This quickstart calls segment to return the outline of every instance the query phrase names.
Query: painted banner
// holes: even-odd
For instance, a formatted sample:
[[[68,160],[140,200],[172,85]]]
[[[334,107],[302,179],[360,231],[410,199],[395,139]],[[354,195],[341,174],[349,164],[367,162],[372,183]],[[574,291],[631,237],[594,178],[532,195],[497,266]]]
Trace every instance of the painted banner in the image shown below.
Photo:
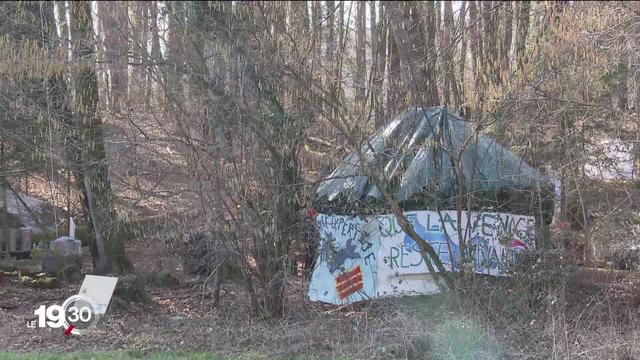
[[[341,304],[386,297],[435,293],[439,290],[425,263],[419,248],[414,239],[404,233],[393,215],[363,216],[355,217],[336,215],[317,214],[316,224],[320,237],[317,258],[308,294],[312,301]],[[459,269],[461,260],[459,242],[458,227],[462,229],[462,237],[467,244],[464,257],[473,263],[474,273],[505,277],[516,261],[518,252],[533,249],[535,245],[535,217],[491,212],[462,212],[461,222],[458,226],[457,212],[453,210],[442,211],[416,211],[404,213],[417,233],[432,246],[447,270],[452,271]]]

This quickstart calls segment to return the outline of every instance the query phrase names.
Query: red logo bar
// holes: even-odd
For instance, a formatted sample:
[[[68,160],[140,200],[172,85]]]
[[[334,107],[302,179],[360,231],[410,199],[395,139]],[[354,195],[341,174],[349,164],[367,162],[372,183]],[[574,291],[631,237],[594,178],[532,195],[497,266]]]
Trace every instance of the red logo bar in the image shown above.
[[[64,333],[65,337],[66,336],[70,335],[74,327],[73,325],[70,325],[66,330]]]
[[[363,279],[361,269],[359,265],[354,268],[337,277],[336,278],[336,289],[341,300],[358,291],[363,289]]]

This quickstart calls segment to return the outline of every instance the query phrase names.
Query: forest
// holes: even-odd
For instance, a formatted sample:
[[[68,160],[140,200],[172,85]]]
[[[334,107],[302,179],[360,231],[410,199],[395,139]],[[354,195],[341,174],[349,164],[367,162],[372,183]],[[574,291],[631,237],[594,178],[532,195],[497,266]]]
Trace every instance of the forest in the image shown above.
[[[2,1],[0,9],[0,359],[508,359],[640,359],[640,126],[640,6],[637,2],[483,1],[323,1]],[[117,278],[113,292],[90,328],[45,324],[45,309],[88,289],[91,275]],[[421,271],[403,270],[418,263]]]

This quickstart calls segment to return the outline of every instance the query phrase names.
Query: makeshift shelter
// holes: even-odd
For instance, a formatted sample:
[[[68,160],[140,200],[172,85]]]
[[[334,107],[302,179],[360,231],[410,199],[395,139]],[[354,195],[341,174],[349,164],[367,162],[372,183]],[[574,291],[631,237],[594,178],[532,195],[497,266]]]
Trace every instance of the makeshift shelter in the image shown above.
[[[445,107],[433,107],[428,109],[416,108],[410,109],[396,117],[392,122],[377,132],[362,146],[361,151],[366,158],[366,166],[381,174],[390,191],[405,210],[435,209],[437,201],[440,209],[453,208],[459,189],[460,180],[455,170],[452,155],[460,158],[465,190],[472,197],[472,209],[493,209],[542,216],[549,224],[553,211],[553,183],[528,164],[492,139],[476,131],[474,124],[449,113]],[[320,185],[316,194],[316,206],[319,211],[340,214],[355,214],[378,211],[382,205],[382,194],[364,173],[357,152],[352,152]]]
[[[8,239],[4,239],[0,228],[0,254],[8,250],[12,255],[20,256],[29,254],[31,250],[31,235],[41,234],[54,230],[53,208],[39,199],[12,191],[6,190],[0,198],[2,201],[6,201],[7,219],[7,231]],[[0,212],[4,210],[0,207]]]
[[[435,249],[448,270],[456,270],[460,265],[459,239],[463,237],[469,246],[464,250],[467,257],[474,259],[474,272],[492,275],[506,275],[518,252],[534,248],[539,225],[550,223],[553,213],[553,183],[534,168],[492,139],[480,133],[474,124],[449,113],[445,107],[408,109],[362,144],[360,151],[349,154],[317,190],[314,206],[320,213],[316,218],[320,239],[316,264],[309,292],[310,299],[336,303],[342,303],[394,295],[428,293],[438,291],[414,240],[402,232],[394,216],[390,214],[381,192],[367,175],[366,169],[380,175],[388,191],[399,203],[417,233]],[[462,190],[465,197],[462,217],[458,218],[457,199]]]

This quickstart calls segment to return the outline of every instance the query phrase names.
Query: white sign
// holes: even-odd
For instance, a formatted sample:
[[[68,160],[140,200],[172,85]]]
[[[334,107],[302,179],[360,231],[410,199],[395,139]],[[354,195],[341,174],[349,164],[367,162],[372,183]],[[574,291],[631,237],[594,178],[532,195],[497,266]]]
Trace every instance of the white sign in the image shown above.
[[[101,315],[105,313],[110,302],[114,290],[117,283],[117,277],[106,277],[102,276],[86,275],[79,292],[79,295],[87,296],[92,300],[96,308],[97,313]]]
[[[339,304],[392,296],[435,293],[439,290],[414,239],[403,233],[393,214],[355,217],[319,214],[316,219],[316,225],[320,235],[317,260],[309,290],[310,300]],[[404,213],[417,233],[431,245],[448,271],[459,270],[461,258],[459,242],[460,237],[466,241],[465,258],[472,261],[474,272],[494,276],[505,276],[516,261],[517,252],[533,249],[535,245],[535,217],[491,212],[463,212],[459,225],[456,210],[436,211],[416,211]],[[462,229],[459,235],[458,228]]]

